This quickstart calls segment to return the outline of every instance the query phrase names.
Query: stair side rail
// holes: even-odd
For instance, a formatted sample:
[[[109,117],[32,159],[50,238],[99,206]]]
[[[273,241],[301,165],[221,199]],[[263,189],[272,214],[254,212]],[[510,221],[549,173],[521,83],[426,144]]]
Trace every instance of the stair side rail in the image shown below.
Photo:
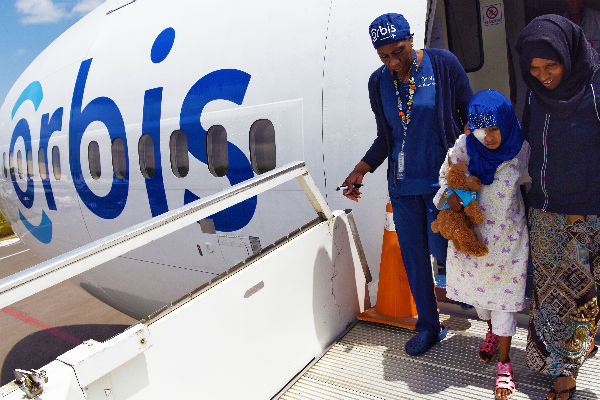
[[[235,185],[225,190],[198,200],[87,244],[0,280],[0,309],[5,307],[111,260],[128,252],[143,246],[236,204],[296,178],[321,220],[327,220],[333,218],[332,212],[309,172],[304,162],[299,161],[284,166]]]

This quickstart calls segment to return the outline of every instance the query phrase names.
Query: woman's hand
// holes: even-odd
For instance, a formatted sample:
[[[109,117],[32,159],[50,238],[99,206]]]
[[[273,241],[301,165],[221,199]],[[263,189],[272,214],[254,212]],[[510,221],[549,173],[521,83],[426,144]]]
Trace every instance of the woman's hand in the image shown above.
[[[453,193],[447,198],[447,202],[451,210],[454,211],[458,212],[462,210],[463,206],[463,204],[459,197],[456,193]]]
[[[342,184],[342,186],[346,186],[349,188],[343,190],[343,195],[352,200],[357,202],[361,195],[360,189],[353,185],[361,184],[365,174],[371,170],[371,167],[367,164],[361,160],[355,167]]]

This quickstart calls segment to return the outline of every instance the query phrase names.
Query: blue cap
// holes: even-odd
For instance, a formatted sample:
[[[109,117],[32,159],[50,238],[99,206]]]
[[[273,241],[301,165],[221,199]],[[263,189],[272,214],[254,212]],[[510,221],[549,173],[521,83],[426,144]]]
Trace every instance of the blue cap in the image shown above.
[[[410,31],[410,27],[408,22],[403,15],[394,13],[388,13],[380,16],[373,21],[369,27],[369,32],[373,45],[376,49],[384,45],[395,42],[407,40],[413,36]]]

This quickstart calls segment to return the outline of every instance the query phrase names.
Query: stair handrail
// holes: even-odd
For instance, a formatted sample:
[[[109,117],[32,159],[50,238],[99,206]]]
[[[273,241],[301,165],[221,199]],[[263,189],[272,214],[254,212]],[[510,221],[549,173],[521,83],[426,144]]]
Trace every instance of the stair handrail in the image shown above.
[[[79,247],[75,249],[14,274],[0,280],[0,309],[82,273],[137,248],[141,247],[225,209],[296,178],[320,218],[326,220],[333,218],[332,212],[309,172],[304,162],[298,161],[259,175],[222,191],[197,200],[188,204]]]

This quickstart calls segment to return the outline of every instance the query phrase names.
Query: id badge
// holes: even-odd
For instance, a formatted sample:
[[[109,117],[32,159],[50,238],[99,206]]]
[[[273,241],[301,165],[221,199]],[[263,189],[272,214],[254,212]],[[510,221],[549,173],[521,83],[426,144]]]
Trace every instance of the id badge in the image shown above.
[[[398,156],[398,165],[396,175],[397,179],[401,180],[405,178],[405,156],[404,151],[401,151]]]

